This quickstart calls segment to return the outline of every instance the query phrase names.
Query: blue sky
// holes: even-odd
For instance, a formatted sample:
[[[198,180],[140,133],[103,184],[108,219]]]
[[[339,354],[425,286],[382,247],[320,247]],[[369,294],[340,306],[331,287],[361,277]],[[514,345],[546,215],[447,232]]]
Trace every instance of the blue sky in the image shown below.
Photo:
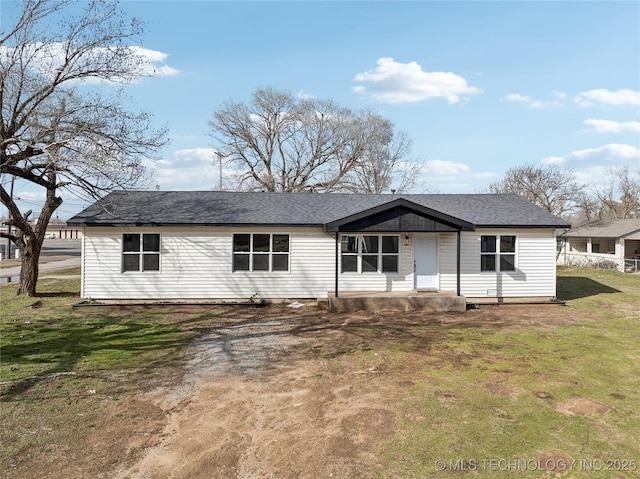
[[[148,22],[143,46],[155,67],[163,73],[126,87],[135,107],[153,112],[156,123],[168,125],[172,142],[161,153],[153,181],[161,190],[217,188],[218,168],[214,165],[207,121],[224,101],[245,102],[257,88],[265,86],[332,100],[351,109],[372,109],[382,114],[414,140],[411,160],[422,164],[422,180],[413,191],[428,189],[443,193],[475,193],[500,178],[510,166],[554,164],[573,169],[581,182],[601,182],[607,167],[627,166],[640,170],[640,2],[457,2],[289,2],[125,1],[120,5],[126,13]],[[60,208],[59,218],[66,218],[88,204],[70,196]],[[15,194],[36,205],[40,192],[18,183]]]

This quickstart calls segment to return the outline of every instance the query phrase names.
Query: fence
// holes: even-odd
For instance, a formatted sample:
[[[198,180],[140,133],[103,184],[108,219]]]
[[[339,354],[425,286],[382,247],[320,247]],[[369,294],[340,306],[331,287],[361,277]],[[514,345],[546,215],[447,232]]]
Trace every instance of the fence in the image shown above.
[[[640,272],[640,257],[636,257],[634,258],[625,258],[624,261],[625,262],[624,271],[628,273],[636,273]]]
[[[613,255],[601,253],[580,253],[573,252],[569,253],[561,252],[557,254],[557,265],[570,266],[609,270],[616,270],[629,273],[635,273],[640,271],[640,258],[621,258]]]

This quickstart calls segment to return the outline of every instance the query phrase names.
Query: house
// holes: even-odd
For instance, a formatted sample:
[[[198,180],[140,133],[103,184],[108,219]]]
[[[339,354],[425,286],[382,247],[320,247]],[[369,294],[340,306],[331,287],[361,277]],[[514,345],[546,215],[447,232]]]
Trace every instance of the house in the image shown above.
[[[596,267],[614,269],[623,272],[636,272],[640,270],[640,219],[608,219],[588,222],[558,235],[558,254],[557,261],[559,265]]]
[[[570,227],[561,219],[515,195],[471,194],[393,195],[200,191],[115,191],[72,218],[67,224],[82,227],[82,297],[98,300],[168,300],[245,299],[256,296],[266,299],[303,298],[324,298],[352,292],[389,292],[442,291],[478,302],[547,300],[556,296],[556,229]]]

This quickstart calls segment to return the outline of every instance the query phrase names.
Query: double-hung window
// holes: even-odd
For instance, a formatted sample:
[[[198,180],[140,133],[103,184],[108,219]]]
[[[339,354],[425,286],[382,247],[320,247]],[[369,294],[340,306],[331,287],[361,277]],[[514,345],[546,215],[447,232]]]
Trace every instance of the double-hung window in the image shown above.
[[[136,234],[126,233],[123,235],[122,272],[135,271],[160,271],[160,234]]]
[[[516,236],[512,235],[483,235],[481,238],[481,272],[511,272],[516,271]]]
[[[233,234],[233,271],[261,271],[270,272],[289,271],[289,253],[290,247],[289,234],[277,234],[258,233],[254,234]]]
[[[396,235],[342,235],[340,244],[341,248],[341,272],[348,272],[365,273],[370,272],[397,273],[399,270],[399,237]]]

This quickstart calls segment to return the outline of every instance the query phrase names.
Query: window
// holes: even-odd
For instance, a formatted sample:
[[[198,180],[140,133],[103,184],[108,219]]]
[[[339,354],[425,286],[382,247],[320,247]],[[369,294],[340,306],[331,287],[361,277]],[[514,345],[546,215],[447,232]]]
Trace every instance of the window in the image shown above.
[[[378,255],[379,251],[378,242],[379,238],[376,236],[363,236],[361,245],[362,247],[362,272],[378,272]]]
[[[233,271],[264,271],[268,272],[289,271],[289,234],[233,234]]]
[[[381,272],[399,272],[399,236],[382,236],[382,252],[381,263],[382,267]]]
[[[133,271],[160,271],[160,234],[123,234],[123,247],[122,272]]]
[[[496,236],[481,236],[481,272],[501,272],[516,271],[516,236],[510,235],[498,235]]]
[[[342,236],[341,239],[342,272],[358,272],[358,236]]]
[[[342,235],[340,244],[341,250],[341,272],[357,272],[361,273],[372,272],[395,273],[399,271],[399,236],[373,235]]]

